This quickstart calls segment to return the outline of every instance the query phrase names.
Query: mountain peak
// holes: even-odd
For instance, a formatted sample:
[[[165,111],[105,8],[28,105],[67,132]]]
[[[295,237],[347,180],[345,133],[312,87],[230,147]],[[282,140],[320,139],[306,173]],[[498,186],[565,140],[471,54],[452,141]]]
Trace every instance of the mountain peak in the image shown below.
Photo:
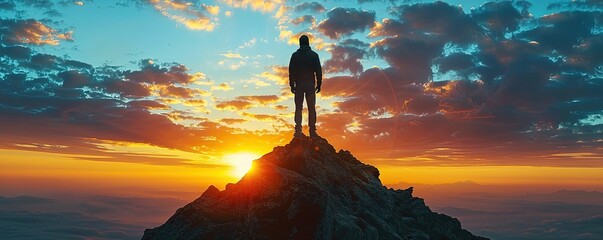
[[[228,184],[222,192],[212,185],[196,200],[179,209],[167,222],[156,228],[146,230],[142,239],[433,239],[482,239],[461,228],[461,224],[457,219],[441,214],[434,213],[425,205],[423,200],[412,196],[412,188],[401,190],[388,189],[380,183],[378,169],[359,161],[349,151],[341,150],[337,152],[323,137],[301,137],[293,139],[288,145],[275,147],[273,151],[254,161],[252,169],[236,184]]]

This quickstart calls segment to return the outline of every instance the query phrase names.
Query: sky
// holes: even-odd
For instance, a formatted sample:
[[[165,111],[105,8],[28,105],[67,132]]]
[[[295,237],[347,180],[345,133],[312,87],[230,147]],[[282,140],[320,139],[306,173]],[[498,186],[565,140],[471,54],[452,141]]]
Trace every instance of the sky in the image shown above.
[[[0,1],[0,195],[7,205],[30,201],[36,204],[64,200],[66,195],[84,199],[104,196],[123,200],[135,196],[156,203],[169,198],[173,206],[192,200],[212,183],[222,189],[227,182],[236,182],[249,168],[250,162],[293,138],[293,100],[288,87],[288,62],[302,34],[309,35],[311,47],[319,54],[324,74],[322,92],[317,95],[318,133],[338,149],[350,150],[358,159],[379,168],[383,183],[393,186],[402,183],[426,185],[471,181],[511,191],[515,189],[533,189],[603,191],[603,50],[601,2],[596,0],[568,1],[370,1],[266,1],[244,0],[192,1],[162,0],[101,1],[38,0]],[[120,232],[127,232],[138,227],[127,225]],[[153,217],[158,222],[170,214]],[[137,222],[150,228],[149,222]]]

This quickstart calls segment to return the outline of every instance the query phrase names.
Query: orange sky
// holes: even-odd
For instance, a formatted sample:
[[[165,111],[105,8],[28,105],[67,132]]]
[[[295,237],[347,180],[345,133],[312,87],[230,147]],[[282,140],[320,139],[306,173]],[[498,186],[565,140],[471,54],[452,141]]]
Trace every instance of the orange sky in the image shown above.
[[[0,190],[4,194],[54,194],[62,192],[74,192],[121,195],[133,194],[140,195],[154,195],[167,190],[171,192],[194,193],[184,196],[189,198],[205,190],[207,186],[213,184],[222,189],[226,183],[238,181],[242,167],[244,169],[251,159],[261,156],[263,152],[235,149],[223,151],[223,156],[209,159],[199,154],[141,144],[106,143],[105,147],[115,153],[142,154],[160,157],[178,158],[186,164],[179,165],[163,165],[124,161],[120,162],[108,161],[102,156],[50,153],[34,151],[1,149],[0,154],[4,159],[0,162],[0,177],[3,183]],[[519,188],[523,186],[560,186],[588,189],[599,186],[603,179],[602,168],[550,167],[513,166],[401,166],[379,165],[377,160],[376,165],[380,169],[382,182],[389,185],[399,183],[438,184],[469,180],[488,185],[515,185]],[[370,163],[370,159],[360,159]]]

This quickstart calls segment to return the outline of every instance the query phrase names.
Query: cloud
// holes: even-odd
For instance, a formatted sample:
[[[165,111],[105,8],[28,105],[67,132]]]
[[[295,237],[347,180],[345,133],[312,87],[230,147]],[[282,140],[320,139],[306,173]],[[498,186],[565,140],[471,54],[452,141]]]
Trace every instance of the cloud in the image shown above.
[[[60,40],[73,41],[72,36],[73,32],[65,32],[61,33],[54,29],[34,19],[27,19],[23,20],[19,19],[0,19],[0,24],[3,26],[0,30],[0,35],[2,35],[1,43],[8,45],[26,44],[41,45],[59,45]]]
[[[11,59],[12,59],[20,60],[27,59],[31,56],[31,51],[29,48],[21,46],[10,46],[6,47],[0,47],[0,56],[5,56]]]
[[[331,59],[329,59],[325,62],[323,67],[327,73],[343,72],[347,71],[353,74],[360,74],[363,70],[363,66],[360,60],[364,58],[367,53],[366,49],[368,45],[358,40],[352,39],[346,39],[346,40],[335,46],[329,51],[331,54]]]
[[[139,108],[146,109],[150,110],[155,109],[169,110],[171,108],[168,106],[163,104],[156,101],[148,100],[133,100],[135,101],[130,101],[126,104],[129,104],[127,105],[133,108]]]
[[[366,11],[353,9],[354,8],[343,8],[339,7],[333,9],[327,13],[327,19],[320,22],[317,27],[320,32],[332,39],[339,39],[340,37],[350,35],[355,32],[370,29],[375,23],[375,12]]]
[[[274,65],[272,66],[268,66],[269,71],[265,71],[260,74],[260,77],[270,80],[277,83],[278,84],[284,86],[288,86],[288,67],[286,66]]]
[[[595,37],[592,30],[596,28],[597,19],[600,18],[601,12],[571,11],[573,12],[563,12],[555,13],[543,16],[538,20],[542,23],[535,28],[519,33],[522,38],[536,41],[541,46],[559,51],[565,54],[571,53],[575,51],[574,45],[580,44],[583,40]]]
[[[237,8],[251,8],[252,10],[256,10],[264,12],[270,12],[276,9],[280,6],[284,4],[284,1],[280,0],[270,0],[266,1],[260,0],[221,0],[229,6]]]
[[[274,103],[280,100],[278,96],[274,95],[251,95],[249,96],[237,96],[235,99],[231,100],[218,102],[216,105],[216,108],[222,110],[232,110],[234,111],[248,109],[252,107],[257,106],[265,105],[270,103]]]
[[[252,118],[256,120],[263,121],[268,121],[273,122],[271,121],[276,121],[280,120],[280,118],[274,115],[268,114],[258,114],[243,112],[242,115],[247,117]]]
[[[58,77],[63,80],[62,88],[81,88],[88,85],[90,81],[90,76],[89,76],[78,71],[72,70],[68,71],[65,71],[58,74]]]
[[[600,10],[602,6],[603,8],[603,3],[599,1],[595,0],[575,0],[577,1],[565,2],[557,2],[549,3],[547,9],[564,9],[568,8],[575,9],[579,9],[594,10],[598,9]]]
[[[286,111],[290,108],[288,106],[282,105],[277,105],[273,106],[274,109],[278,111]]]
[[[200,73],[189,74],[187,67],[181,64],[168,64],[160,65],[149,59],[142,59],[140,63],[141,70],[127,71],[124,73],[126,78],[131,81],[143,83],[163,85],[180,84],[189,84],[201,79],[204,75]]]
[[[10,11],[15,9],[16,5],[14,2],[10,1],[3,1],[1,2],[0,3],[0,10],[6,11]]]
[[[322,38],[318,37],[314,34],[310,32],[299,32],[295,34],[294,34],[290,31],[286,30],[281,32],[280,36],[279,34],[279,39],[286,40],[289,45],[299,45],[299,39],[302,35],[306,35],[309,38],[310,44],[314,48],[318,50],[328,49],[333,44],[325,42],[326,41]]]
[[[240,96],[236,97],[236,99],[248,101],[257,103],[263,105],[276,102],[280,100],[280,99],[278,96],[274,95],[251,95],[247,96]]]
[[[254,104],[249,101],[236,99],[235,100],[221,101],[216,104],[216,109],[223,110],[231,110],[235,111],[247,109],[251,108]]]
[[[256,89],[260,87],[264,87],[271,86],[271,84],[267,82],[266,82],[254,77],[255,78],[253,78],[246,80],[241,81],[244,83],[252,84],[254,85]],[[246,88],[249,86],[246,84],[242,87]]]
[[[398,16],[400,20],[405,20],[403,25],[409,33],[419,36],[428,34],[437,38],[445,38],[456,42],[465,43],[475,40],[482,35],[481,29],[476,22],[470,15],[465,14],[461,8],[457,6],[453,6],[443,2],[437,2],[433,3],[421,3],[410,5],[400,5],[393,14]]]
[[[326,9],[323,5],[317,2],[304,2],[299,4],[294,7],[294,10],[298,12],[308,11],[317,13],[321,13],[325,11]]]
[[[234,59],[243,59],[243,57],[238,53],[237,53],[227,52],[229,53],[219,54],[227,58]]]
[[[214,6],[203,4],[194,4],[190,2],[185,2],[174,0],[149,0],[148,3],[152,5],[155,9],[163,15],[182,24],[189,29],[196,30],[213,31],[217,26],[217,19],[209,17],[208,15],[218,15],[220,10],[219,6]]]
[[[211,89],[213,91],[218,90],[225,91],[229,91],[233,89],[234,88],[227,83],[222,83],[216,86],[212,86]]]
[[[312,26],[315,26],[316,24],[316,19],[314,16],[308,15],[304,15],[290,20],[290,23],[296,25],[304,24],[308,24]]]
[[[102,161],[126,161],[153,164],[188,164],[185,159],[170,157],[152,157],[109,152],[98,146],[99,142],[107,141],[139,143],[194,152],[208,152],[219,151],[215,141],[234,138],[234,130],[211,121],[191,115],[169,111],[153,112],[159,110],[170,110],[173,104],[183,103],[188,113],[209,112],[206,108],[208,91],[198,88],[206,85],[194,84],[207,77],[202,73],[192,73],[184,65],[176,63],[162,63],[149,59],[142,59],[138,69],[125,69],[111,66],[93,67],[88,64],[48,54],[42,54],[24,46],[16,47],[2,46],[3,59],[9,59],[0,64],[0,68],[5,74],[0,82],[0,97],[1,147],[10,149],[20,148],[25,143],[38,143],[42,146],[70,146],[60,149],[35,147],[35,151],[60,152],[66,154],[92,155],[103,156]],[[238,130],[238,134],[247,134]]]
[[[244,44],[238,47],[240,49],[241,49],[253,47],[256,44],[257,40],[256,38],[253,38],[249,40],[243,43]]]
[[[205,93],[206,92],[196,89],[195,89],[184,87],[170,85],[170,86],[163,87],[159,87],[159,92],[160,96],[164,97],[185,98],[192,98],[196,96],[204,95]]]
[[[117,79],[108,79],[103,83],[106,90],[110,93],[117,93],[124,97],[131,97],[136,98],[143,97],[151,95],[151,90],[144,84],[136,82]]]
[[[524,17],[519,10],[514,7],[512,1],[503,1],[501,2],[488,2],[482,5],[478,8],[471,11],[471,17],[481,26],[488,30],[489,32],[494,38],[499,39],[503,38],[505,33],[509,32],[513,32],[518,29],[519,24]]]
[[[230,125],[238,124],[247,122],[247,120],[246,119],[232,118],[222,118],[224,119],[220,119],[219,121],[225,124]]]
[[[324,69],[355,72],[358,76],[331,76],[323,81],[322,97],[333,97],[334,114],[321,118],[321,129],[328,135],[343,135],[337,143],[355,147],[359,152],[358,146],[386,146],[382,150],[398,157],[421,155],[415,152],[392,154],[392,146],[428,148],[446,145],[452,149],[471,147],[477,149],[487,146],[504,146],[505,151],[483,154],[478,151],[463,153],[458,162],[466,162],[475,159],[493,164],[540,164],[527,159],[539,159],[544,153],[550,165],[583,165],[594,166],[589,156],[599,156],[596,130],[601,128],[600,123],[585,123],[589,116],[597,116],[603,108],[600,97],[582,86],[599,89],[603,87],[595,69],[603,63],[600,57],[590,54],[601,46],[601,38],[592,34],[599,27],[595,20],[600,13],[580,11],[563,12],[546,15],[535,20],[525,13],[525,4],[502,2],[487,3],[467,14],[457,7],[441,2],[404,5],[391,9],[396,19],[384,19],[372,27],[369,37],[379,38],[371,43],[367,53],[386,61],[389,67],[360,70],[360,53],[352,59],[350,52],[361,52],[366,47],[340,43],[332,48],[332,58]],[[563,162],[554,155],[560,151],[555,146],[574,146],[579,143],[587,145],[590,150],[573,156],[577,161]],[[424,156],[433,161],[450,164],[451,159],[434,156]],[[514,154],[526,161],[520,163],[507,160]],[[525,138],[534,139],[541,143],[526,143]],[[577,135],[567,128],[586,132]],[[380,153],[373,151],[368,157],[375,157]],[[526,28],[519,28],[523,25],[536,24]]]

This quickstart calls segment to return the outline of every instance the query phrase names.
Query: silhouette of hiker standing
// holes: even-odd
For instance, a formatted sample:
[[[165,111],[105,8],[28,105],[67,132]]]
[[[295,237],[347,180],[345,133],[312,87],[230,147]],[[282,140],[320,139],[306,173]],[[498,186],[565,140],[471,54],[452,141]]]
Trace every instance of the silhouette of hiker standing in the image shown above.
[[[294,93],[295,109],[295,131],[294,136],[298,137],[302,136],[302,127],[301,127],[303,103],[305,96],[308,109],[308,121],[310,137],[314,137],[318,136],[316,132],[316,111],[315,107],[316,99],[316,93],[319,93],[321,89],[322,79],[322,70],[318,54],[312,50],[309,44],[309,39],[306,35],[302,35],[299,39],[300,48],[292,54],[289,65],[289,84],[291,88],[291,92]]]

